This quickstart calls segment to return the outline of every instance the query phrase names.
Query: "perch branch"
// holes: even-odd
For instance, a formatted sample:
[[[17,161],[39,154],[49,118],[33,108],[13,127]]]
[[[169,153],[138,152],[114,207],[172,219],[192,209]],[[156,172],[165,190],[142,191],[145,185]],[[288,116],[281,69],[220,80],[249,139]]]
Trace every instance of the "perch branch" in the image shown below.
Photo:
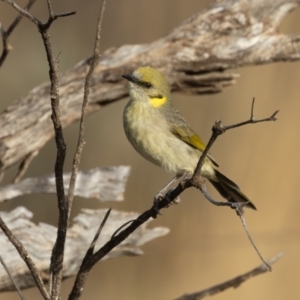
[[[224,132],[223,127],[226,128],[218,121],[213,128],[212,136],[208,145],[200,158],[196,169],[191,179],[185,179],[178,184],[175,188],[166,193],[166,195],[161,198],[159,202],[155,202],[151,208],[134,220],[130,220],[128,227],[121,230],[119,229],[114,233],[109,241],[101,248],[97,251],[81,266],[81,270],[77,275],[69,300],[79,299],[82,293],[83,289],[81,288],[82,284],[86,279],[86,274],[92,269],[94,265],[114,249],[118,245],[122,242],[141,225],[151,218],[156,218],[160,209],[168,207],[184,190],[192,186],[202,189],[203,183],[200,175],[200,171],[207,153],[209,149],[218,136]],[[228,202],[228,206],[232,207],[240,211],[241,207],[240,205],[234,204],[234,206]],[[252,123],[253,116],[250,120],[246,121],[244,125]],[[269,122],[269,117],[264,120]],[[274,118],[274,113],[271,117]],[[202,181],[199,183],[199,178]],[[123,228],[124,224],[120,227]]]

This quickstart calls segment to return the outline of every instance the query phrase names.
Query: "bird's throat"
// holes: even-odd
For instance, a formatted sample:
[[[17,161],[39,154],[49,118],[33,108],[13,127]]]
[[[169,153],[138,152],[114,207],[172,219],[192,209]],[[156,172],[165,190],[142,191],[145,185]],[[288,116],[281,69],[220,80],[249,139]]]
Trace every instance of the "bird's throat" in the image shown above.
[[[160,107],[166,103],[167,102],[167,98],[164,96],[162,97],[158,97],[150,98],[150,100],[149,100],[152,106],[156,108],[159,107]]]

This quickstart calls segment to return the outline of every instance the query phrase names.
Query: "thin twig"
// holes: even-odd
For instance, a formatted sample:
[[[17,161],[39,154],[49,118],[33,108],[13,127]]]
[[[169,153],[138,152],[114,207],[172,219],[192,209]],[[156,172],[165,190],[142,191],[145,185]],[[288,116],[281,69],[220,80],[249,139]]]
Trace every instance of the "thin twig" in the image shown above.
[[[68,216],[70,216],[74,195],[74,191],[76,180],[77,175],[82,154],[84,144],[85,144],[84,138],[84,134],[85,124],[87,112],[87,108],[89,101],[89,96],[91,81],[93,74],[95,68],[99,60],[100,56],[100,47],[101,29],[105,10],[106,0],[103,0],[101,4],[100,11],[98,18],[96,34],[95,42],[94,47],[94,51],[89,70],[85,80],[84,95],[82,106],[82,110],[81,115],[78,141],[76,150],[74,155],[71,176],[67,198],[68,206]]]
[[[236,209],[237,215],[239,216],[243,226],[248,238],[250,241],[256,252],[260,258],[263,263],[265,264],[269,271],[272,271],[272,269],[270,265],[268,263],[263,257],[253,240],[252,237],[249,232],[247,227],[246,222],[244,215],[244,213],[242,208],[238,209]]]
[[[2,38],[3,48],[2,53],[0,57],[0,67],[1,67],[7,56],[9,52],[9,51],[13,49],[13,47],[9,44],[8,39],[11,34],[16,27],[20,22],[23,16],[21,15],[23,14],[19,14],[11,24],[6,31],[0,22],[0,29]],[[36,0],[29,0],[27,4],[24,8],[24,10],[29,10]]]
[[[254,110],[255,98],[253,98],[251,108],[251,113],[250,118],[246,121],[227,126],[223,125],[220,120],[216,120],[214,125],[212,129],[212,133],[211,137],[209,141],[198,162],[197,166],[195,170],[192,178],[192,182],[196,182],[197,181],[199,176],[200,176],[201,170],[202,167],[206,157],[210,149],[219,135],[220,135],[226,132],[225,131],[235,128],[249,124],[255,124],[261,122],[275,121],[277,120],[276,116],[279,112],[279,110],[276,110],[270,117],[256,120],[254,118]]]
[[[30,164],[34,158],[38,153],[40,151],[36,150],[28,154],[21,163],[19,167],[19,169],[16,175],[13,180],[13,183],[18,183],[22,177],[23,177],[27,170]]]
[[[204,182],[203,181],[198,185],[197,183],[197,185],[206,199],[214,205],[219,206],[229,206],[234,209],[238,209],[236,208],[241,206],[239,205],[244,205],[248,203],[227,202],[222,202],[214,200],[208,192],[206,186]]]
[[[9,269],[6,264],[1,255],[0,256],[0,262],[6,271],[11,280],[17,291],[19,295],[22,300],[25,300],[25,298],[17,284],[14,279]]]
[[[23,16],[27,18],[37,26],[39,25],[40,21],[26,10],[26,9],[21,8],[20,6],[13,1],[11,0],[1,0],[4,2],[10,5],[15,9]]]
[[[227,126],[223,126],[223,130],[224,132],[230,129],[236,128],[242,126],[249,124],[255,124],[260,122],[264,122],[275,121],[278,119],[276,117],[279,112],[279,110],[276,110],[270,117],[261,119],[255,120],[254,116],[254,112],[255,98],[253,98],[251,108],[251,112],[250,119],[246,121],[231,125]]]
[[[112,235],[111,238],[112,239],[124,228],[128,225],[135,221],[135,219],[131,219],[133,220],[130,220],[121,225]]]
[[[235,128],[249,124],[253,124],[261,122],[276,121],[276,116],[279,111],[275,111],[270,117],[257,120],[254,119],[254,112],[255,98],[253,98],[251,107],[251,111],[250,118],[246,121],[241,122],[233,125],[225,126],[218,119],[212,129],[212,134],[210,139],[198,162],[197,166],[191,179],[191,185],[201,190],[206,199],[207,199],[213,204],[217,206],[228,206],[234,209],[239,217],[242,223],[248,237],[250,241],[257,253],[260,258],[266,265],[271,272],[271,268],[265,261],[260,252],[256,246],[247,228],[245,219],[243,213],[243,208],[247,203],[220,202],[213,199],[209,194],[203,181],[201,174],[201,170],[209,150],[218,137],[226,131]]]
[[[77,277],[81,278],[81,281],[75,281],[72,291],[69,297],[69,299],[74,299],[72,294],[73,290],[80,290],[82,291],[88,275],[88,273],[84,267],[85,264],[90,260],[94,253],[94,249],[97,241],[106,222],[110,214],[111,210],[110,208],[106,213],[96,233],[92,242],[85,255],[83,259],[79,270],[77,274]],[[76,288],[75,286],[76,283]]]
[[[208,200],[213,204],[217,206],[228,206],[235,210],[241,221],[248,238],[262,262],[266,264],[266,265],[269,269],[271,272],[271,268],[267,263],[261,254],[253,240],[247,227],[246,222],[244,215],[243,208],[248,203],[246,202],[222,202],[214,200],[210,195],[207,190],[206,186],[204,182],[201,182],[199,188],[199,185],[197,186],[205,197]]]
[[[39,272],[31,258],[21,242],[17,239],[6,225],[1,217],[0,218],[0,226],[4,233],[17,250],[21,257],[27,265],[35,281],[38,288],[44,299],[49,300],[51,299],[49,294],[44,284],[41,276]]]
[[[267,265],[272,265],[282,257],[283,253],[280,253],[275,256],[268,260],[267,259],[267,264],[265,263],[262,264],[248,272],[238,276],[234,278],[201,291],[190,294],[186,294],[180,297],[175,299],[176,300],[199,300],[204,298],[204,297],[213,295],[222,292],[227,289],[230,288],[236,288],[249,279],[253,277],[264,273],[268,271],[268,269]]]
[[[106,213],[98,229],[90,246],[82,262],[83,265],[94,253],[94,250],[96,243],[107,220],[111,212],[111,207]]]

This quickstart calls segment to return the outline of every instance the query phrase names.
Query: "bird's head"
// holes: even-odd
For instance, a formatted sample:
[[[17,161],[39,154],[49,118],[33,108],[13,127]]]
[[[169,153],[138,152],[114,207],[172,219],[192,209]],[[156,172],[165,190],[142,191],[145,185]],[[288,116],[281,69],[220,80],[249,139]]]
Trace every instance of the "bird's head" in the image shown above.
[[[130,89],[130,93],[132,101],[142,101],[150,103],[154,107],[160,107],[165,105],[169,103],[170,95],[170,89],[167,81],[165,77],[162,73],[155,69],[147,66],[148,67],[141,67],[135,70],[132,74],[128,75],[121,75],[129,81]]]

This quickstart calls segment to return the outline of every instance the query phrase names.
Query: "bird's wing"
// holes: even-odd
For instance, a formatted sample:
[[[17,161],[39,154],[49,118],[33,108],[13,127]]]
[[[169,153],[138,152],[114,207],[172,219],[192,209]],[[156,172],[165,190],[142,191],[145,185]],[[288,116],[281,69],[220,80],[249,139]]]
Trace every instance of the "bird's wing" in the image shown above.
[[[173,124],[171,127],[172,133],[178,138],[184,142],[197,149],[203,152],[206,146],[199,136],[195,133],[192,129],[185,125],[177,125]],[[208,156],[211,161],[212,161],[215,166],[219,166],[218,165],[214,159],[209,153]]]

